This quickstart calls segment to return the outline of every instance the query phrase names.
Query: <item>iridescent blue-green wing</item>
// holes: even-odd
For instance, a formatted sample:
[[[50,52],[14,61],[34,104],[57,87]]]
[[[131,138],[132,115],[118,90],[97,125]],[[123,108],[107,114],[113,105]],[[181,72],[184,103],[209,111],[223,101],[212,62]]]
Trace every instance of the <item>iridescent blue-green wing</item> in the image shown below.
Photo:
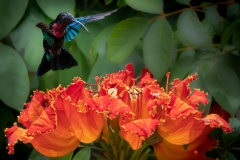
[[[74,39],[75,36],[79,33],[78,29],[82,27],[81,24],[76,22],[72,22],[72,23],[68,25],[65,29],[65,32],[64,39],[69,42],[70,41],[73,39]]]
[[[76,21],[71,23],[71,24],[68,25],[65,29],[65,33],[64,38],[66,41],[70,41],[79,33],[78,29],[80,29],[82,27],[89,33],[87,29],[84,25],[84,24],[95,21],[105,18],[105,17],[110,15],[112,13],[117,11],[118,10],[114,10],[109,12],[103,13],[102,13],[94,15],[82,17],[76,18]]]
[[[51,35],[50,36],[48,32],[44,31],[42,31],[44,39],[51,47],[54,43],[54,39]]]

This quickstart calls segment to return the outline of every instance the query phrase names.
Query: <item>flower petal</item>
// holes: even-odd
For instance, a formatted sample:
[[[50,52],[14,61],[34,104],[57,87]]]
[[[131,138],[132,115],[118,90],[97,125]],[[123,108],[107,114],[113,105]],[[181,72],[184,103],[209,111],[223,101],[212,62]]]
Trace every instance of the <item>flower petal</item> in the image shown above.
[[[25,126],[28,130],[27,130],[26,134],[32,134],[43,133],[48,132],[56,128],[56,114],[55,109],[50,106],[48,101],[50,101],[44,97],[46,97],[46,95],[42,92],[35,91],[31,101],[26,104],[26,109],[22,111],[20,116],[19,117],[19,122]]]
[[[187,101],[188,97],[191,92],[190,88],[189,87],[189,83],[194,80],[196,80],[197,73],[196,75],[196,73],[194,74],[190,76],[189,76],[182,81],[178,80],[180,79],[175,79],[171,84],[173,85],[171,89],[171,93],[172,92],[182,100],[185,101]]]
[[[191,159],[198,160],[211,160],[211,158],[209,158],[205,157],[205,152],[206,152],[212,148],[210,147],[214,147],[218,145],[216,140],[213,138],[205,135],[192,143],[188,145],[187,149],[184,149],[184,147],[180,145],[176,145],[166,142],[168,141],[163,140],[160,142],[154,145],[154,153],[157,159],[166,160],[187,160]]]
[[[207,116],[203,118],[199,118],[199,116],[196,116],[197,112],[195,114],[193,113],[186,117],[182,117],[175,119],[173,119],[169,117],[164,120],[166,120],[164,124],[158,126],[158,132],[164,139],[173,144],[178,145],[182,145],[191,143],[204,133],[209,133],[215,128],[221,128],[226,132],[231,132],[232,130],[228,123],[219,116],[217,115],[212,114]]]
[[[104,123],[103,113],[97,113],[97,111],[93,110],[92,109],[87,107],[86,104],[81,101],[76,105],[73,105],[70,98],[64,99],[64,98],[60,96],[54,103],[54,105],[60,107],[58,108],[63,108],[65,115],[66,113],[67,118],[69,121],[77,138],[82,142],[86,143],[90,143],[97,139],[101,133]],[[79,108],[86,108],[86,112],[81,112],[80,113]]]
[[[121,132],[121,134],[127,142],[131,145],[132,149],[136,150],[137,149],[142,146],[142,140],[146,140],[145,139],[153,134],[157,126],[158,124],[159,126],[159,120],[151,119],[140,119],[138,120],[132,121],[121,126],[120,134]]]
[[[172,118],[186,117],[190,115],[190,113],[195,114],[201,117],[203,113],[204,112],[200,112],[193,107],[188,104],[184,101],[183,101],[178,97],[176,96],[172,93],[170,93],[171,100],[169,106],[172,108],[167,111],[167,115],[168,115]]]
[[[76,77],[72,80],[75,82],[72,83],[67,87],[65,91],[66,95],[65,96],[70,96],[71,100],[72,103],[77,104],[79,100],[82,100],[88,98],[92,96],[90,92],[85,88],[84,87],[85,82],[78,77]],[[63,93],[62,96],[64,96],[64,95]],[[68,97],[64,97],[66,98]]]
[[[24,142],[25,143],[31,142],[33,138],[32,136],[27,136],[26,134],[26,130],[17,126],[15,122],[13,126],[14,127],[8,128],[5,130],[6,134],[6,136],[8,139],[8,144],[7,149],[9,150],[8,153],[9,154],[14,154],[14,146],[18,141],[19,140]]]
[[[196,109],[198,108],[199,102],[200,102],[205,105],[208,104],[209,100],[207,98],[207,94],[203,92],[202,92],[198,89],[194,89],[194,92],[193,93],[189,98],[187,103],[194,107]]]
[[[108,117],[111,119],[115,118],[118,115],[120,115],[128,117],[130,119],[132,119],[134,117],[134,113],[131,110],[129,106],[125,104],[122,100],[114,98],[111,98],[110,103],[110,108]]]
[[[213,113],[218,115],[223,118],[226,122],[229,122],[229,118],[231,118],[231,114],[224,110],[218,103],[213,103],[215,104],[212,104],[210,108],[210,112],[208,113]]]
[[[49,157],[58,157],[63,156],[71,152],[76,149],[80,142],[77,137],[76,137],[68,119],[67,118],[64,112],[59,110],[60,111],[57,111],[58,118],[57,119],[57,128],[53,131],[48,133],[40,134],[35,135],[35,136],[31,143],[36,150],[42,154]]]
[[[233,130],[227,122],[222,118],[219,115],[215,114],[210,114],[205,117],[198,120],[202,120],[205,124],[205,125],[209,125],[212,128],[220,128],[224,130],[224,131],[228,133],[233,131]]]

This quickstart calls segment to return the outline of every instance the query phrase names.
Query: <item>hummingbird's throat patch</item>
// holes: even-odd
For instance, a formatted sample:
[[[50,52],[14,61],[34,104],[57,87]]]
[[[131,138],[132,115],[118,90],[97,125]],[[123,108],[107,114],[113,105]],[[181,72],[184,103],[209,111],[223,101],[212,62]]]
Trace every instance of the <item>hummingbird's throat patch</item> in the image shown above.
[[[53,26],[53,32],[54,36],[58,37],[59,38],[64,36],[65,32],[65,28],[64,27],[60,27],[62,26],[56,23],[54,23]]]

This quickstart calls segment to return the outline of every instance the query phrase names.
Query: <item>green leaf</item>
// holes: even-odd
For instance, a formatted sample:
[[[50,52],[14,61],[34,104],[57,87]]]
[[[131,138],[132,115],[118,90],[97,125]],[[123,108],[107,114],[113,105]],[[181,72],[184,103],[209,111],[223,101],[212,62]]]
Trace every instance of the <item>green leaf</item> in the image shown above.
[[[238,36],[239,32],[238,28],[240,23],[240,19],[237,20],[229,24],[224,31],[221,38],[221,45],[222,47],[227,43],[231,36],[232,35],[234,35]],[[234,31],[234,34],[233,33]]]
[[[125,1],[126,0],[118,0],[117,5],[117,6],[122,7],[126,6],[127,5]]]
[[[24,102],[26,101],[29,94],[30,87],[27,70],[23,60],[22,59],[17,53],[15,50],[10,47],[0,43],[0,58],[1,56],[0,63],[0,99],[7,105],[19,111],[22,110]]]
[[[71,160],[72,158],[73,152],[70,153],[64,156],[55,158],[49,158],[49,160]]]
[[[178,3],[188,5],[190,4],[191,0],[176,0]]]
[[[113,0],[105,0],[105,4],[107,5],[111,3]]]
[[[94,64],[98,55],[102,55],[106,53],[107,53],[107,45],[108,39],[112,30],[114,26],[115,25],[110,25],[99,33],[94,40],[91,47],[91,51],[92,51],[89,57],[92,65],[93,64]]]
[[[122,21],[115,26],[112,31],[108,40],[108,55],[109,59],[116,63],[119,63],[125,60],[131,53],[134,49],[137,44],[144,33],[148,25],[148,19],[144,18],[131,18]]]
[[[182,52],[180,54],[179,58],[187,57],[188,56],[193,57],[195,55],[196,51],[192,49],[187,49]]]
[[[125,65],[129,63],[131,63],[134,65],[135,71],[135,75],[139,75],[137,74],[141,72],[141,71],[144,66],[142,58],[139,55],[138,50],[134,50],[132,54],[124,61],[121,63],[116,64],[111,61],[107,58],[107,54],[101,55],[99,56],[97,61],[92,68],[87,82],[91,84],[92,83],[96,83],[95,78],[94,80],[95,76],[105,76],[105,74],[108,74],[116,72],[122,69],[125,69]]]
[[[210,23],[212,25],[215,30],[215,32],[219,35],[221,35],[223,31],[226,27],[228,24],[228,23],[224,18],[220,16],[215,5],[208,7],[207,8],[205,13],[205,17],[209,24]]]
[[[143,53],[144,61],[147,67],[154,76],[156,79],[160,80],[165,74],[169,68],[170,67],[173,50],[173,32],[171,27],[167,20],[165,18],[161,18],[159,19],[153,23],[146,35],[143,42]]]
[[[211,36],[207,31],[203,24],[200,22],[196,12],[190,9],[186,9],[185,11],[181,13],[178,19],[177,25],[180,36],[188,43],[193,46],[195,46],[198,48],[208,48],[212,46],[212,43]]]
[[[140,3],[139,0],[125,0],[126,3],[131,7],[136,10],[142,11],[144,12],[156,14],[160,14],[163,10],[163,0],[142,0]]]
[[[203,19],[202,23],[205,27],[207,31],[207,33],[211,35],[211,36],[213,39],[216,34],[216,32],[212,25],[205,19],[207,18]]]
[[[77,152],[73,158],[72,160],[90,160],[91,148],[90,147],[88,148],[84,148]]]
[[[240,4],[238,3],[234,3],[236,4],[232,4],[227,7],[227,10],[226,17],[228,21],[233,21],[239,18],[240,18]]]
[[[39,81],[37,76],[34,74],[29,76],[30,84],[30,90],[37,89],[39,85]]]
[[[76,44],[77,43],[73,43],[68,49],[69,51],[77,62],[78,62],[78,66],[73,67],[69,69],[66,69],[61,71],[59,77],[59,83],[63,86],[65,87],[71,83],[74,77],[79,77],[84,80],[86,81],[90,72],[90,68],[86,59],[82,53],[79,50]]]
[[[36,27],[36,25],[39,21],[43,21],[41,17],[37,18],[30,15],[28,15],[26,19],[20,23],[21,24],[10,33],[10,37],[16,50],[22,55],[25,62],[29,71],[34,72],[36,72],[37,68],[41,61],[44,52],[42,44],[43,42],[43,37],[42,33],[40,29]]]
[[[171,72],[170,81],[171,83],[175,78],[184,79],[187,75],[188,77],[189,72],[191,71],[191,67],[196,63],[196,59],[194,57],[186,56],[183,58],[177,59],[176,62],[174,62],[170,68],[170,74]]]
[[[75,38],[75,39],[77,43],[77,45],[82,52],[85,56],[85,57],[89,58],[91,53],[91,46],[93,42],[93,41],[98,34],[102,29],[102,27],[97,23],[89,23],[91,24],[86,24],[86,26],[88,29],[90,33],[89,35],[82,27],[79,31],[79,33]]]
[[[12,125],[16,120],[16,115],[14,115],[14,113],[10,107],[6,106],[1,100],[0,102],[0,123],[1,121],[0,126],[0,150],[1,150],[5,149],[6,145],[4,142],[5,142],[5,131],[6,127],[10,127],[10,125]]]
[[[73,13],[75,6],[75,0],[49,0],[51,1],[47,0],[37,0],[37,2],[40,7],[44,12],[46,15],[53,19],[55,19],[59,13],[64,12],[66,12]]]
[[[233,29],[232,33],[233,33],[232,43],[233,43],[236,48],[240,51],[240,31],[239,33],[240,24],[238,23]]]
[[[224,153],[222,157],[220,158],[223,160],[238,160],[233,153],[229,152],[230,151],[226,151],[224,152],[220,151],[218,152]]]
[[[190,46],[189,42],[183,38],[177,30],[175,31],[174,32],[174,43],[182,45],[184,47]]]
[[[50,89],[58,87],[59,83],[60,85],[59,80],[59,76],[61,71],[62,73],[62,70],[57,70],[59,71],[48,71],[47,73],[40,77],[38,77],[39,81],[39,90],[45,91],[46,89]]]
[[[49,160],[49,158],[44,156],[37,151],[38,150],[33,149],[28,159],[29,160]]]
[[[225,132],[223,135],[223,139],[225,143],[225,145],[229,146],[239,137],[240,131],[240,120],[236,118],[232,118],[228,119],[231,121],[229,122],[230,126],[233,128],[233,132],[229,133],[226,134]]]
[[[222,107],[227,111],[233,116],[234,116],[240,104],[240,94],[239,90],[240,86],[239,78],[229,65],[222,60],[221,58],[217,58],[217,59],[207,61],[203,61],[201,64],[201,72],[203,76],[205,82],[208,89],[212,95],[219,104]]]
[[[1,0],[0,11],[0,20],[1,24],[0,35],[0,39],[1,39],[7,35],[17,24],[23,16],[27,6],[28,2],[28,0],[23,0],[19,1],[13,0]]]

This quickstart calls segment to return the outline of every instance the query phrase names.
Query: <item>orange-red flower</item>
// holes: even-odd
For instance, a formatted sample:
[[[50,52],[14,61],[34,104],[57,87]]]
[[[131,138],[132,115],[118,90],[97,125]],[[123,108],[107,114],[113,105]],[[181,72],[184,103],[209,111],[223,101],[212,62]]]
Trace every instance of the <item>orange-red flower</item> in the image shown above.
[[[162,118],[166,121],[158,126],[157,130],[159,134],[164,140],[155,145],[155,152],[158,158],[165,157],[165,159],[178,159],[177,157],[171,156],[171,154],[177,154],[173,148],[178,148],[179,155],[183,154],[183,157],[179,156],[179,159],[203,159],[204,153],[212,147],[217,145],[215,140],[209,140],[208,134],[215,128],[222,128],[226,132],[232,132],[232,129],[226,121],[217,114],[210,114],[206,116],[203,116],[203,111],[199,111],[197,110],[199,103],[206,104],[208,103],[207,94],[196,88],[191,95],[191,90],[188,86],[191,81],[196,80],[196,74],[194,74],[181,81],[177,79],[171,84],[173,85],[169,93],[170,97],[170,103],[168,109],[164,111],[164,114],[159,114],[157,118]],[[187,144],[191,147],[186,150],[180,147]]]
[[[213,137],[205,135],[200,137],[193,142],[186,146],[186,148],[185,148],[181,145],[175,145],[171,143],[170,143],[163,139],[162,141],[155,144],[154,147],[154,152],[157,159],[162,160],[193,160],[191,159],[198,160],[211,160],[211,158],[209,158],[205,157],[205,153],[211,149],[213,147],[217,146],[218,144],[216,140]]]
[[[126,70],[119,72],[107,75],[102,82],[100,86],[100,96],[110,95],[111,97],[116,98],[122,101],[126,105],[130,108],[134,115],[133,117],[128,117],[124,115],[120,115],[119,118],[120,133],[123,138],[128,141],[132,148],[135,150],[141,147],[142,141],[153,134],[157,126],[162,123],[161,119],[155,119],[151,117],[151,114],[148,109],[149,107],[157,104],[160,105],[166,105],[169,101],[168,94],[164,93],[162,88],[160,88],[156,81],[152,79],[150,74],[145,72],[146,74],[141,74],[141,79],[139,83],[136,82],[136,79],[134,79],[134,75],[133,66],[130,64],[126,66]]]
[[[25,143],[31,143],[35,149],[44,155],[51,157],[56,157],[60,156],[65,155],[74,150],[78,146],[80,141],[77,138],[74,133],[70,123],[65,114],[62,110],[57,110],[53,104],[54,98],[58,96],[61,91],[61,86],[55,90],[51,91],[47,91],[47,93],[35,91],[31,101],[26,104],[26,109],[22,111],[19,117],[19,121],[26,129],[18,127],[15,123],[13,127],[6,129],[6,136],[8,139],[8,144],[7,148],[9,149],[9,154],[14,154],[14,148],[15,142],[16,144],[19,139]]]
[[[228,123],[217,114],[210,114],[204,117],[203,112],[198,110],[199,103],[205,104],[209,103],[206,97],[207,94],[196,88],[191,95],[191,89],[188,87],[191,81],[196,80],[196,73],[182,81],[177,79],[172,82],[172,88],[166,93],[163,88],[161,88],[148,72],[144,71],[139,82],[135,79],[132,64],[126,66],[126,70],[119,72],[107,75],[99,86],[99,97],[109,95],[112,97],[122,100],[125,104],[129,106],[134,114],[134,118],[131,118],[121,115],[119,117],[120,134],[131,146],[135,151],[142,145],[142,141],[151,136],[154,132],[156,130],[163,140],[155,145],[155,153],[158,155],[162,155],[161,151],[169,151],[173,148],[178,147],[183,148],[182,145],[188,145],[191,147],[186,151],[194,151],[195,156],[200,155],[199,157],[204,157],[204,153],[212,147],[210,146],[216,146],[216,140],[209,141],[208,147],[202,147],[200,141],[204,138],[207,142],[208,134],[215,128],[221,128],[226,132],[231,132],[232,130]],[[170,149],[160,148],[169,146],[170,146]],[[200,148],[201,152],[196,150]]]
[[[119,133],[130,145],[132,149],[137,150],[142,146],[143,141],[149,138],[147,142],[151,142],[154,147],[155,156],[159,159],[177,159],[181,160],[190,159],[207,159],[204,154],[214,146],[217,146],[217,141],[207,135],[215,128],[221,128],[226,132],[231,132],[232,130],[228,123],[217,114],[212,113],[206,116],[203,115],[203,111],[198,110],[199,103],[208,104],[207,94],[195,88],[192,94],[191,89],[188,87],[191,81],[196,80],[196,74],[189,76],[182,81],[176,79],[172,82],[170,90],[164,91],[153,78],[146,68],[143,70],[139,80],[134,78],[134,73],[132,64],[127,64],[125,70],[111,74],[107,74],[105,78],[101,81],[99,77],[95,77],[98,91],[85,88],[85,82],[78,78],[74,78],[73,82],[66,88],[59,87],[55,89],[49,90],[45,93],[43,92],[35,91],[31,101],[26,104],[26,108],[21,113],[18,120],[25,128],[18,127],[16,123],[10,128],[6,129],[6,135],[8,139],[8,147],[10,155],[14,153],[14,145],[19,140],[25,143],[31,143],[41,154],[51,157],[57,157],[65,155],[71,152],[78,146],[80,142],[90,143],[101,137],[109,139],[109,143],[114,146],[113,152],[116,158],[116,144],[121,139],[121,148],[125,143],[122,138],[116,138]],[[171,74],[168,72],[167,80]],[[112,138],[115,142],[110,142]],[[188,148],[183,148],[184,144]],[[118,150],[124,150],[124,147]],[[150,139],[154,137],[154,140]]]
[[[43,92],[35,91],[31,101],[26,104],[26,109],[22,111],[18,121],[27,129],[20,128],[15,123],[13,127],[6,129],[6,135],[8,139],[8,144],[9,154],[14,154],[14,146],[19,139],[25,143],[31,143],[35,149],[45,156],[53,157],[57,157],[65,155],[71,152],[78,146],[80,142],[89,143],[97,139],[101,134],[104,123],[103,114],[108,108],[100,108],[102,109],[92,108],[87,103],[88,99],[92,98],[92,92],[85,88],[84,87],[85,82],[78,78],[74,78],[74,82],[64,89],[60,86],[56,89],[49,90],[45,93]]]

